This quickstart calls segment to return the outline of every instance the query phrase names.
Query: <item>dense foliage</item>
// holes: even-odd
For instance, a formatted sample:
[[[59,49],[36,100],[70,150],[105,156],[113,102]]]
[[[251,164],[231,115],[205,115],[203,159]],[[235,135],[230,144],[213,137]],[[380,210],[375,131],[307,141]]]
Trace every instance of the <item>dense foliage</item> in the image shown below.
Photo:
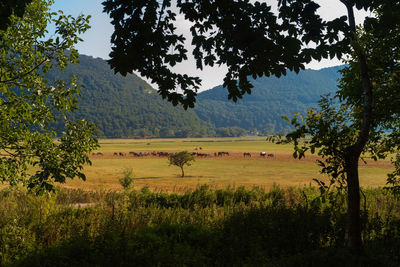
[[[365,199],[362,220],[365,230],[363,239],[368,240],[364,256],[354,257],[346,251],[346,196],[334,192],[320,196],[315,188],[290,188],[285,190],[275,187],[268,192],[260,188],[246,189],[242,187],[212,190],[207,186],[201,186],[197,190],[181,194],[160,192],[152,192],[147,188],[117,192],[71,190],[61,189],[53,196],[34,196],[22,191],[0,190],[0,265],[7,266],[290,266],[398,266],[400,262],[400,201],[383,189],[364,189]]]
[[[67,64],[76,63],[78,54],[74,46],[80,39],[78,35],[88,30],[88,17],[82,15],[76,18],[59,13],[50,13],[50,6],[52,1],[36,0],[27,6],[23,17],[11,16],[9,27],[4,31],[0,31],[0,165],[0,182],[5,182],[13,185],[22,184],[36,190],[51,190],[54,182],[65,182],[66,178],[78,177],[85,180],[85,176],[82,172],[83,165],[90,163],[88,153],[97,147],[97,141],[94,137],[94,125],[82,120],[68,120],[66,116],[76,108],[76,99],[79,93],[79,88],[74,77],[68,77],[50,82],[43,75],[53,68],[63,70]],[[55,27],[52,38],[48,37],[47,26],[52,22]],[[56,129],[53,125],[56,121],[64,127]]]
[[[114,71],[123,75],[136,71],[158,85],[158,93],[175,105],[182,104],[185,109],[194,106],[201,81],[198,77],[192,77],[185,74],[176,73],[170,68],[188,59],[185,41],[187,37],[178,32],[177,14],[181,14],[182,19],[188,22],[190,26],[192,53],[198,70],[205,66],[224,65],[228,68],[223,85],[228,91],[228,98],[234,101],[246,94],[250,94],[253,86],[249,78],[276,76],[286,75],[289,70],[297,73],[313,59],[340,57],[349,50],[350,40],[346,34],[348,29],[345,16],[331,20],[323,20],[317,12],[319,5],[311,0],[293,0],[277,1],[278,12],[272,12],[271,3],[245,0],[241,1],[231,0],[218,1],[208,0],[179,0],[175,1],[167,0],[130,1],[126,2],[107,0],[103,2],[105,12],[109,14],[114,30],[111,40],[112,48],[108,62]]]

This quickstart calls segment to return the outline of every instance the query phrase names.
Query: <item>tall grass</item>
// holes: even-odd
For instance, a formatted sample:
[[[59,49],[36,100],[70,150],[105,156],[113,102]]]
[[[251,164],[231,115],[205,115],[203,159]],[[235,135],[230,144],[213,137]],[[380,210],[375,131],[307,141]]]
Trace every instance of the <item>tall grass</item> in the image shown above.
[[[346,198],[339,193],[333,193],[322,198],[314,187],[283,189],[277,186],[268,191],[258,187],[247,189],[243,187],[214,190],[205,185],[182,194],[149,191],[148,186],[138,190],[127,190],[123,192],[59,189],[57,194],[49,196],[33,196],[22,190],[0,190],[0,266],[233,266],[374,266],[378,263],[383,266],[398,266],[400,262],[400,201],[382,189],[364,189],[366,202],[363,213],[364,237],[366,244],[365,256],[359,257],[351,256],[346,249]]]

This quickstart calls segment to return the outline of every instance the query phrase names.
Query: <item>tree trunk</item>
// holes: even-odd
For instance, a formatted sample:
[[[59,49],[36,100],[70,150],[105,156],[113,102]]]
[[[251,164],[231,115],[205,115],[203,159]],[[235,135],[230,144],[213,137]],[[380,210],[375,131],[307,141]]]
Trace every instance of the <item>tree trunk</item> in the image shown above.
[[[354,145],[348,147],[345,157],[345,169],[347,178],[348,194],[348,232],[349,240],[348,245],[352,252],[357,254],[361,253],[363,247],[361,222],[360,213],[360,192],[358,170],[358,163],[360,156],[368,141],[374,118],[373,117],[373,89],[369,74],[365,52],[361,48],[357,46],[356,28],[353,9],[354,5],[354,0],[339,0],[346,6],[348,13],[348,18],[350,29],[349,36],[353,42],[353,47],[360,65],[360,75],[362,82],[362,89],[364,100],[363,107],[363,111],[359,135]]]
[[[359,155],[357,151],[349,150],[345,158],[345,169],[347,178],[347,182],[348,204],[348,245],[351,250],[354,254],[360,254],[363,248],[362,231],[360,215],[360,191],[358,169],[358,165]]]
[[[182,175],[181,177],[184,177],[184,171],[183,167],[181,167]]]

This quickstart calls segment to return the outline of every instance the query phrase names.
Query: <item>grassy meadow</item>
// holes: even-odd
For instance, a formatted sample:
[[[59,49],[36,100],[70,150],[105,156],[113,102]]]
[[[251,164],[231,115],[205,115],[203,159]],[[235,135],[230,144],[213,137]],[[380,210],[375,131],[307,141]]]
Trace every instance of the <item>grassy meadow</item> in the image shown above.
[[[73,180],[56,189],[54,194],[35,195],[23,188],[2,188],[0,194],[0,266],[205,266],[352,266],[400,266],[400,197],[379,187],[385,184],[385,175],[391,168],[389,162],[370,162],[360,168],[361,182],[363,186],[362,211],[363,238],[366,244],[363,255],[352,255],[347,248],[347,205],[345,192],[332,191],[322,195],[316,187],[310,186],[312,178],[319,175],[314,155],[300,161],[292,158],[292,146],[272,144],[263,138],[238,138],[234,139],[204,139],[100,140],[102,155],[91,155],[93,164],[85,168],[87,181]],[[134,157],[128,152],[174,152],[183,150],[210,153],[213,157],[197,158],[193,165],[185,169],[186,176],[181,179],[179,167],[168,166],[167,158],[155,156]],[[134,187],[128,187],[123,190],[119,180],[125,168],[132,168],[135,174]],[[215,157],[214,153],[220,151],[229,152],[229,156]],[[263,158],[258,154],[263,151],[275,156]],[[251,158],[242,156],[244,152],[253,154]],[[128,154],[114,156],[115,151]]]
[[[70,188],[80,188],[93,190],[104,189],[118,190],[122,188],[118,180],[125,168],[132,168],[135,175],[135,188],[141,188],[147,186],[156,191],[181,192],[194,189],[203,184],[207,184],[216,189],[231,186],[243,186],[250,188],[256,185],[268,189],[277,184],[282,187],[311,185],[312,178],[321,178],[315,155],[308,155],[306,159],[298,160],[292,157],[293,146],[289,145],[278,145],[268,141],[263,137],[244,137],[242,138],[213,138],[171,139],[101,139],[98,152],[103,152],[104,156],[91,156],[92,166],[86,166],[85,171],[88,180],[84,182],[76,179],[68,182],[64,186]],[[185,177],[181,179],[179,167],[169,166],[167,158],[158,156],[134,157],[127,154],[131,152],[175,152],[184,150],[191,152],[210,153],[213,157],[205,158],[199,158],[189,167],[185,167]],[[361,164],[360,171],[360,179],[363,187],[377,187],[385,185],[386,174],[392,170],[389,161],[377,162],[369,161],[367,165]],[[221,151],[229,152],[230,156],[215,157],[213,153]],[[273,154],[274,158],[263,158],[258,155],[262,151]],[[113,156],[114,152],[125,152],[128,156]],[[243,157],[243,152],[250,152],[253,157]]]

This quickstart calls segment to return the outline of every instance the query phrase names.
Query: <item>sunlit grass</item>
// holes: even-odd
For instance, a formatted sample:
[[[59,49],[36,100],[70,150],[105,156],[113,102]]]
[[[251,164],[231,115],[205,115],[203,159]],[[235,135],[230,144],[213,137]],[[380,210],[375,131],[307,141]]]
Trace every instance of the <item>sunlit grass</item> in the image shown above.
[[[68,182],[65,186],[74,188],[93,189],[120,190],[122,188],[117,179],[122,176],[122,170],[126,168],[132,168],[136,178],[134,184],[137,189],[147,185],[154,190],[177,191],[182,192],[189,189],[193,189],[203,184],[209,184],[215,188],[225,188],[229,186],[245,186],[250,188],[255,185],[269,189],[275,184],[285,187],[310,185],[313,178],[323,178],[319,172],[319,168],[315,162],[315,158],[309,157],[301,161],[291,158],[292,145],[278,145],[265,141],[265,138],[237,138],[221,139],[156,139],[146,140],[122,139],[100,140],[101,146],[99,150],[105,153],[104,157],[92,157],[93,165],[85,167],[85,173],[88,181],[83,182],[76,179]],[[143,151],[178,151],[185,150],[192,151],[200,146],[204,152],[225,151],[231,152],[231,156],[223,158],[196,159],[192,166],[185,168],[185,177],[181,179],[179,167],[169,166],[167,158],[157,158],[112,157],[113,152]],[[365,166],[360,167],[360,181],[362,186],[369,187],[385,186],[386,173],[390,172],[390,166],[386,163],[381,165]],[[259,151],[265,151],[275,154],[275,158],[263,159],[259,158]],[[253,158],[241,158],[244,151],[253,152]]]

